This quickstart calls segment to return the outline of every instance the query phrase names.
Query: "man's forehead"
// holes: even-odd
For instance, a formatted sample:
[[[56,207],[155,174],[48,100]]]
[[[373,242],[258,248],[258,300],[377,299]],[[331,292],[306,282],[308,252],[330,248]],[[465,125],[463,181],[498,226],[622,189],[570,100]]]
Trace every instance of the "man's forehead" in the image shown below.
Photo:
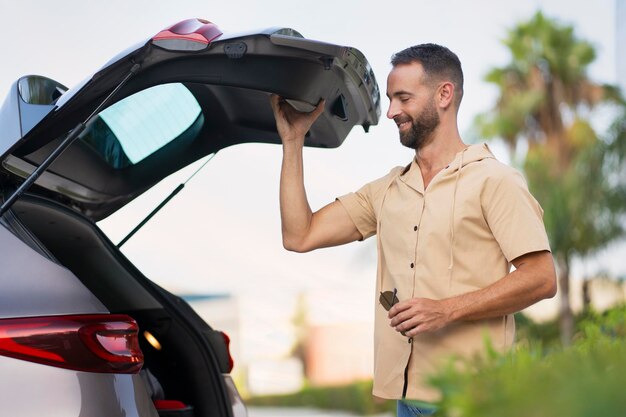
[[[400,64],[393,67],[388,76],[387,81],[387,94],[394,94],[398,91],[418,87],[424,83],[425,74],[422,65],[417,62],[407,64]]]

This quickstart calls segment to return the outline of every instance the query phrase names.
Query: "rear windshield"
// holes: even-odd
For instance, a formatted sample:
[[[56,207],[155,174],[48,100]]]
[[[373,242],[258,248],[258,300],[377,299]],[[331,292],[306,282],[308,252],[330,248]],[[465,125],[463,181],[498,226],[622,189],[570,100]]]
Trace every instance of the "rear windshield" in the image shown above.
[[[192,126],[200,114],[201,110],[197,100],[185,86],[179,83],[174,83],[155,86],[127,97],[104,110],[95,117],[81,136],[81,140],[94,148],[111,167],[118,169],[124,168],[138,163],[175,139]]]

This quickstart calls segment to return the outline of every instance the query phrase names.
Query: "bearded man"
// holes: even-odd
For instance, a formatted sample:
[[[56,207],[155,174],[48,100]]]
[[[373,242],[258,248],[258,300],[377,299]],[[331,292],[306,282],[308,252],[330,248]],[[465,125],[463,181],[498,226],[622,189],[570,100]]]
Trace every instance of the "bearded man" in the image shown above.
[[[283,159],[280,183],[280,200],[283,242],[285,249],[301,252],[358,241],[377,235],[378,267],[376,287],[379,295],[375,316],[375,354],[373,395],[398,401],[398,417],[432,414],[439,394],[426,384],[426,378],[452,356],[469,357],[483,351],[486,335],[495,349],[504,350],[513,344],[515,328],[512,314],[556,293],[556,279],[553,260],[542,219],[542,209],[530,193],[521,174],[496,160],[486,144],[466,146],[458,131],[457,116],[463,95],[463,75],[459,58],[447,48],[433,44],[421,44],[394,54],[387,82],[387,95],[390,101],[387,117],[397,123],[401,144],[415,150],[415,157],[407,166],[394,168],[385,176],[341,197],[315,212],[310,209],[304,188],[302,152],[305,134],[324,109],[323,100],[311,114],[298,112],[278,96],[271,96],[272,106],[283,145]]]

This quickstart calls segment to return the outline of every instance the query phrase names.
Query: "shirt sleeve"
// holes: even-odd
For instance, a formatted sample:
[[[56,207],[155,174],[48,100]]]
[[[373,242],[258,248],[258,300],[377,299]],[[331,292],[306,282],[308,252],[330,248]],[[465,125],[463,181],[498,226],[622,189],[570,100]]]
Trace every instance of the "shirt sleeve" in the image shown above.
[[[362,236],[362,240],[366,239],[377,233],[377,211],[379,208],[380,202],[390,183],[398,174],[402,167],[398,167],[390,171],[388,175],[365,185],[355,192],[347,194],[337,198],[346,210],[349,216]]]
[[[369,184],[356,191],[337,198],[346,210],[349,216],[362,236],[362,240],[366,239],[372,236],[376,233],[377,226],[377,222],[374,210],[373,209]]]
[[[518,171],[511,171],[504,174],[494,188],[487,194],[483,204],[483,208],[486,220],[505,257],[509,262],[525,254],[540,251],[550,251],[549,242],[543,222],[543,211],[536,199],[531,195],[524,179]]]

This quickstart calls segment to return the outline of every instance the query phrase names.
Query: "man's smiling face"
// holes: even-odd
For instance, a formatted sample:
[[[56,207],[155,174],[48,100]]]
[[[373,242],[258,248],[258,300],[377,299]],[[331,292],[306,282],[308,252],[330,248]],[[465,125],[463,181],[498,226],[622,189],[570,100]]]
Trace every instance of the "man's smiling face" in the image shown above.
[[[421,64],[416,63],[396,65],[391,71],[387,80],[387,95],[390,101],[387,117],[394,120],[398,127],[400,136],[400,140],[403,145],[413,149],[418,150],[430,142],[433,138],[433,133],[440,121],[434,99],[434,88],[427,80]]]

